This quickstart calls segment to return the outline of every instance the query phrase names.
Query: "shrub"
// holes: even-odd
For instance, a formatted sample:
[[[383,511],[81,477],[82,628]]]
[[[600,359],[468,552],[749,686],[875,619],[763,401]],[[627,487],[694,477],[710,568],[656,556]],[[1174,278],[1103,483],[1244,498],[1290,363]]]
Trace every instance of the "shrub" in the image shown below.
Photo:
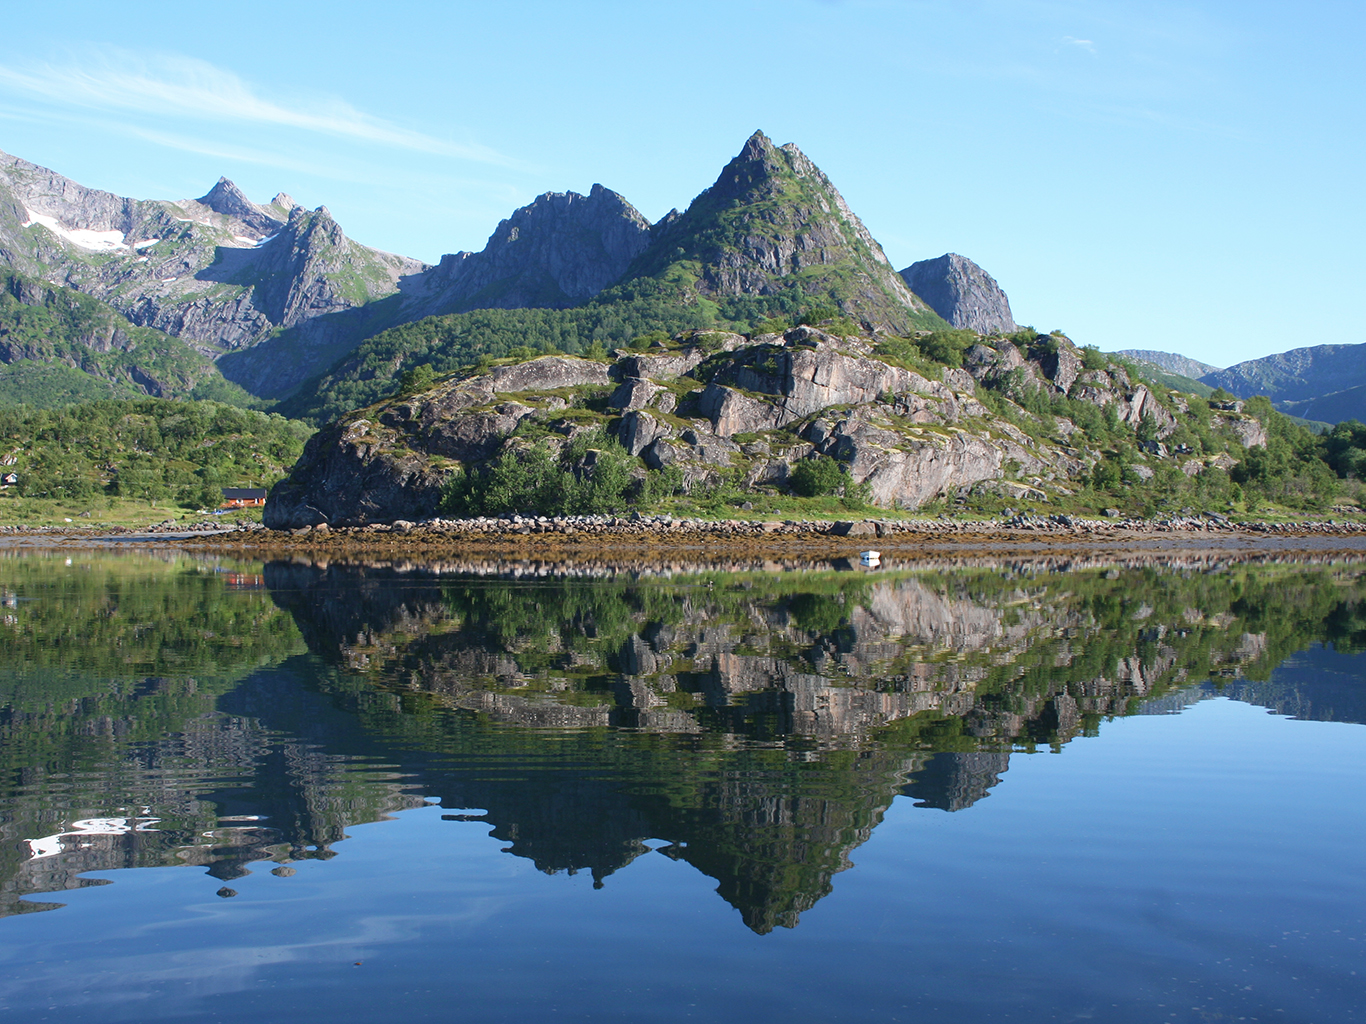
[[[971,330],[949,329],[931,332],[916,338],[916,345],[924,356],[936,363],[952,367],[961,367],[964,351],[978,340],[978,336]]]
[[[834,494],[845,482],[845,476],[839,463],[829,456],[820,455],[816,457],[799,461],[794,468],[789,479],[791,488],[797,494],[806,497],[812,497]]]
[[[400,384],[399,393],[403,395],[415,394],[431,387],[435,380],[436,374],[430,365],[423,364],[404,371],[400,378]]]

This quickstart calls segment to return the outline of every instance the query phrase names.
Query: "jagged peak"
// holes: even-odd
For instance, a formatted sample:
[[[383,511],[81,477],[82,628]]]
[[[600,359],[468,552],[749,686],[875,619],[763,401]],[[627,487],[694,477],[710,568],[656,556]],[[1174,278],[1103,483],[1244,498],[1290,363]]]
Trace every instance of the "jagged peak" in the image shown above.
[[[232,216],[239,216],[245,212],[254,212],[258,209],[231,180],[225,177],[220,177],[212,189],[195,201],[219,213]]]
[[[709,192],[713,197],[738,198],[757,189],[762,189],[784,174],[812,179],[824,189],[835,192],[833,184],[800,149],[794,142],[778,147],[761,131],[756,131],[748,139],[737,156],[728,163]],[[843,205],[842,198],[837,201]]]
[[[750,160],[763,160],[776,153],[777,148],[769,137],[761,130],[756,130],[747,140],[737,159]]]
[[[271,201],[271,205],[287,210],[292,210],[298,206],[297,202],[290,196],[286,193],[280,192],[275,195]]]

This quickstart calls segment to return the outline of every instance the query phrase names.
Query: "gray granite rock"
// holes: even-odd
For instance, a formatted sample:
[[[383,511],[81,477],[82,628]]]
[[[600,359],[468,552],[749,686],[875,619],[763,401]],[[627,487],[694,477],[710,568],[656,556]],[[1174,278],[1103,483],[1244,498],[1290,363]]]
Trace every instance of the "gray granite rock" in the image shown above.
[[[899,272],[909,288],[954,327],[972,330],[982,334],[1012,333],[1018,329],[1013,319],[1006,294],[989,274],[970,259],[954,253],[949,253],[937,258],[917,262]]]

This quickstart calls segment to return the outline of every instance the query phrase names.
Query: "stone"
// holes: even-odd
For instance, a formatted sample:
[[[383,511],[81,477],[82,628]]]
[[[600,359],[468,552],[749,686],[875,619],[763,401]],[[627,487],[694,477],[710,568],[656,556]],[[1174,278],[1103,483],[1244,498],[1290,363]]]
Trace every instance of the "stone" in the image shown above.
[[[694,345],[679,352],[673,352],[665,354],[628,354],[619,361],[618,365],[624,378],[634,377],[643,379],[664,380],[675,379],[689,372],[706,358],[706,354],[700,346]]]
[[[834,536],[860,537],[877,535],[876,525],[867,521],[840,521],[832,524],[830,531]]]
[[[596,361],[569,356],[544,356],[520,363],[497,368],[476,385],[487,391],[498,394],[526,391],[577,387],[587,385],[606,385],[612,382],[608,366]]]
[[[658,439],[672,433],[647,412],[643,410],[633,410],[625,415],[622,419],[617,438],[631,456],[638,456]]]
[[[982,334],[1009,334],[1018,329],[1013,319],[1006,294],[989,274],[971,260],[955,253],[949,253],[940,257],[915,263],[899,272],[909,288],[954,327],[972,330]]]
[[[609,407],[624,410],[640,409],[649,405],[656,394],[665,389],[639,377],[628,377],[622,382],[608,399]]]
[[[1083,361],[1075,345],[1067,338],[1054,335],[1052,340],[1057,350],[1046,356],[1039,362],[1044,375],[1064,394],[1069,392],[1083,367]]]
[[[713,431],[719,436],[725,437],[738,433],[756,432],[775,428],[781,425],[781,414],[774,405],[749,396],[734,389],[713,383],[706,388],[698,403],[699,411],[711,420]]]
[[[1216,429],[1225,429],[1231,432],[1245,448],[1256,447],[1265,447],[1267,443],[1267,432],[1259,420],[1249,417],[1223,415],[1211,417],[1211,426]]]

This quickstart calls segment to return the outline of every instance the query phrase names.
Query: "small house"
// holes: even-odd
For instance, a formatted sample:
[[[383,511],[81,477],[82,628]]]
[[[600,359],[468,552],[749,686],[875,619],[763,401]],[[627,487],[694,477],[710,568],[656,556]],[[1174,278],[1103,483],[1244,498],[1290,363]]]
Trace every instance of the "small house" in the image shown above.
[[[11,472],[0,475],[0,485],[6,486],[17,485],[19,481],[18,473]]]
[[[233,509],[262,506],[266,503],[267,491],[263,488],[223,488],[224,500],[220,508],[227,509]]]

